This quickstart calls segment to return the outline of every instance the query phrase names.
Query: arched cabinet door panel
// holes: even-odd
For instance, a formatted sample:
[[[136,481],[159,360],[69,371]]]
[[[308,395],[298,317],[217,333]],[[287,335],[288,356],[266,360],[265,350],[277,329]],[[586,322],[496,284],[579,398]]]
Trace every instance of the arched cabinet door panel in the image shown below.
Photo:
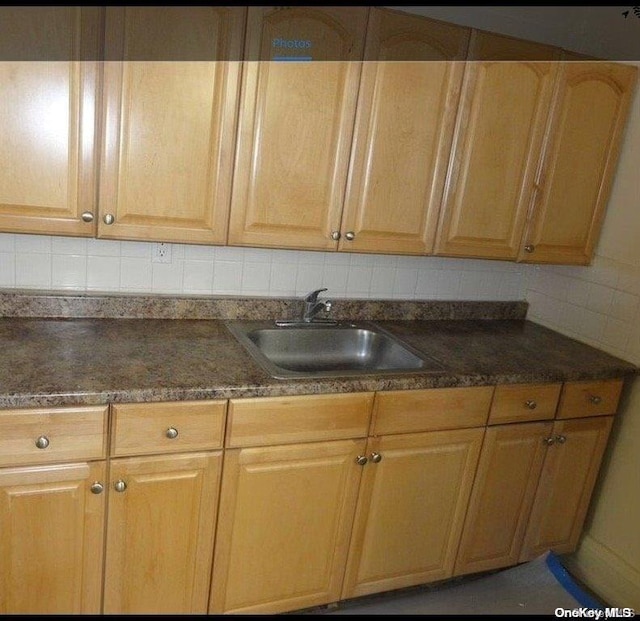
[[[532,215],[520,254],[521,261],[572,264],[589,264],[599,235],[613,180],[629,106],[637,76],[636,67],[612,63],[576,61],[562,64],[551,121],[545,140],[545,151],[536,182],[536,192],[531,211]]]

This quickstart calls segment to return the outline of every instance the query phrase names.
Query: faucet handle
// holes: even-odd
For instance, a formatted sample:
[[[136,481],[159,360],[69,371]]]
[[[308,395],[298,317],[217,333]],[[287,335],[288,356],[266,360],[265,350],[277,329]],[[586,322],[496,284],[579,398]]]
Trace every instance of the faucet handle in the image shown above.
[[[309,293],[304,297],[304,301],[310,304],[316,303],[319,293],[329,290],[326,288],[320,288]]]

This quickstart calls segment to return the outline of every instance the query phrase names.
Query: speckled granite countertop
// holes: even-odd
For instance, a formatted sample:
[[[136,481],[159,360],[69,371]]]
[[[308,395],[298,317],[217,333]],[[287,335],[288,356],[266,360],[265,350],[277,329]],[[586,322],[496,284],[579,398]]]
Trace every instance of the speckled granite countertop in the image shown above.
[[[222,319],[146,319],[2,317],[0,321],[0,408],[175,400],[207,399],[422,388],[609,378],[632,375],[638,370],[631,364],[523,319],[383,320],[378,323],[416,349],[438,360],[444,368],[442,372],[395,375],[370,375],[352,378],[277,380],[268,376],[228,331]]]

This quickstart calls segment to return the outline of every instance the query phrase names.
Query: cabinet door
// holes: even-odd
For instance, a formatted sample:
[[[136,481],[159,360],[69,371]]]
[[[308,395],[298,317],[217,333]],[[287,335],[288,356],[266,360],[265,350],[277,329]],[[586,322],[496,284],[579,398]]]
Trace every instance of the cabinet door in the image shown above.
[[[520,561],[530,560],[550,549],[559,554],[573,551],[577,546],[612,424],[613,416],[557,421],[553,429],[554,444],[548,448],[537,492],[524,542]]]
[[[360,71],[363,48],[368,7],[343,7],[319,8],[302,6],[282,8],[251,7],[249,11],[243,79],[237,152],[228,243],[234,245],[269,246],[296,248],[334,249],[338,246],[331,234],[339,229],[346,181]],[[292,55],[302,59],[292,62]]]
[[[518,562],[526,527],[536,491],[546,451],[545,439],[551,437],[552,423],[535,423],[504,425],[489,428],[486,433],[455,567],[455,574],[459,575],[514,565]]]
[[[518,256],[533,187],[557,66],[551,62],[502,61],[499,47],[495,55],[496,59],[467,62],[449,167],[445,187],[435,253],[442,255],[512,259]],[[490,49],[484,44],[482,58],[491,58]]]
[[[343,251],[427,254],[432,251],[438,212],[452,135],[464,63],[446,62],[464,59],[469,36],[469,29],[391,11],[373,8],[370,16],[360,88],[349,178],[342,222],[339,249]],[[355,235],[345,237],[346,231]]]
[[[95,234],[95,141],[96,93],[99,87],[97,51],[101,19],[97,8],[77,7],[48,7],[3,9],[3,23],[0,27],[4,51],[14,41],[23,42],[19,55],[34,53],[34,59],[0,61],[0,159],[2,166],[0,173],[0,230],[27,233],[91,236]],[[54,60],[46,60],[49,53]]]
[[[204,614],[207,610],[219,483],[222,457],[220,453],[196,453],[182,455],[115,459],[110,464],[110,498],[108,516],[104,612],[110,614]]]
[[[210,613],[275,613],[329,603],[339,599],[362,467],[355,463],[355,458],[365,450],[365,440],[347,440],[272,447],[235,449],[226,452],[212,585]]]
[[[95,481],[104,484],[105,468],[104,462],[0,469],[0,615],[21,614],[100,614],[101,598],[105,493],[91,493],[91,486]]]
[[[620,64],[597,62],[571,62],[562,64],[551,123],[547,133],[544,159],[538,177],[536,194],[531,220],[520,257],[522,261],[574,264],[589,264],[598,237],[612,184],[630,101],[636,80],[637,68]]]
[[[484,432],[483,428],[389,436],[371,439],[366,449],[369,462],[364,469],[342,598],[346,598],[448,578],[452,575],[458,545]]]
[[[226,241],[232,169],[244,10],[221,7],[110,7],[107,11],[107,59],[124,58],[125,62],[110,60],[105,63],[103,160],[101,172],[99,237],[218,244]],[[157,60],[178,57],[165,49],[173,41],[188,41],[193,52],[182,60]]]

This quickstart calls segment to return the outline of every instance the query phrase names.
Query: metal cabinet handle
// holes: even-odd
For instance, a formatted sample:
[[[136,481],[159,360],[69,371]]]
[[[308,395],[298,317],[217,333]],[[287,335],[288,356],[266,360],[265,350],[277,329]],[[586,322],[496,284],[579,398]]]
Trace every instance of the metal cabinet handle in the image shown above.
[[[168,439],[173,439],[177,438],[179,434],[177,429],[172,427],[171,427],[166,430],[165,435]]]
[[[332,240],[337,241],[341,238],[341,233],[338,231],[332,231],[330,236]]]
[[[36,441],[35,442],[35,446],[39,449],[45,449],[49,446],[50,442],[48,438],[45,435],[38,437]]]
[[[91,485],[90,490],[92,493],[97,495],[102,493],[104,489],[104,487],[102,483],[98,481],[96,481]]]
[[[108,213],[103,216],[103,220],[106,225],[111,225],[114,223],[115,219],[114,215]]]
[[[592,404],[597,405],[601,403],[602,402],[602,398],[600,396],[596,395],[590,395],[589,400]]]
[[[376,452],[372,452],[370,456],[372,462],[375,463],[379,463],[382,459],[382,455]]]
[[[356,457],[355,461],[357,465],[363,466],[368,463],[368,459],[367,457],[363,455],[360,455]]]
[[[547,438],[543,438],[543,443],[548,446],[550,446],[554,444],[555,443],[555,439],[552,437],[545,437]]]
[[[349,241],[353,241],[355,238],[355,234],[353,231],[349,231],[345,233],[345,239]]]
[[[537,402],[534,400],[526,400],[524,406],[525,404],[525,407],[531,410],[532,410],[536,409],[537,405]]]
[[[122,493],[123,492],[127,489],[127,485],[125,481],[121,480],[117,480],[119,481],[115,482],[114,487],[115,491]]]
[[[535,250],[535,246],[532,244],[528,244],[524,246],[524,248],[525,252],[529,253],[533,253]]]
[[[563,444],[565,443],[567,439],[566,436],[562,435],[556,435],[555,438],[555,442],[557,442],[559,444]]]
[[[81,214],[81,218],[83,222],[89,223],[93,222],[94,218],[94,214],[90,211],[86,211]]]

